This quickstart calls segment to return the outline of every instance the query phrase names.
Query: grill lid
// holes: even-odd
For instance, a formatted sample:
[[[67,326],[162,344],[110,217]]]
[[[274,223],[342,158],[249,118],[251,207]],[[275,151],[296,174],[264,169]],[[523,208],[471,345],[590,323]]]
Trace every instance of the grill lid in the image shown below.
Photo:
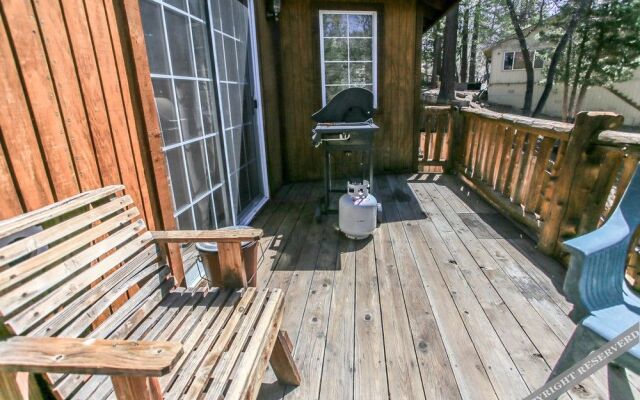
[[[373,102],[373,93],[367,89],[354,87],[346,89],[340,92],[321,109],[312,115],[312,119],[318,123],[326,123],[331,122],[335,123],[346,122],[364,122],[372,118],[374,113]]]

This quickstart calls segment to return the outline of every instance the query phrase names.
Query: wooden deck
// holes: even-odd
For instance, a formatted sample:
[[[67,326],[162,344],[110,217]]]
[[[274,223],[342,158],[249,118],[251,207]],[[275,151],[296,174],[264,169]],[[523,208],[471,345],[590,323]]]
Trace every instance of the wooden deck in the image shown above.
[[[458,399],[520,399],[544,383],[576,327],[567,316],[572,307],[561,294],[564,268],[535,249],[532,241],[453,177],[440,175],[379,176],[375,193],[383,204],[384,220],[372,239],[352,242],[335,230],[335,216],[320,224],[314,222],[314,211],[322,186],[317,183],[300,183],[283,187],[252,224],[265,229],[258,280],[260,286],[278,287],[286,291],[284,329],[288,330],[295,348],[295,357],[303,376],[303,384],[296,389],[280,387],[271,373],[267,375],[260,394],[260,399]],[[599,372],[562,398],[638,398],[638,377],[616,368]]]

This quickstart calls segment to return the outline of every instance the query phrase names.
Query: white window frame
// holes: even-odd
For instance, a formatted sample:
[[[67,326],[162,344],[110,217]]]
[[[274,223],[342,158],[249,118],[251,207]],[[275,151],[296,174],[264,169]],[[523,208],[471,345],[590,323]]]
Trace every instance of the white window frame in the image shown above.
[[[372,22],[372,57],[371,61],[372,65],[372,86],[374,98],[374,107],[377,108],[378,102],[378,87],[377,83],[378,55],[377,48],[378,44],[377,39],[377,11],[339,10],[319,10],[320,51],[321,73],[321,80],[322,102],[324,107],[326,104],[326,84],[324,50],[324,37],[323,16],[329,14],[354,15],[371,15],[373,19]],[[329,37],[331,38],[348,39],[349,35],[345,37]],[[353,62],[347,59],[348,60],[344,60],[348,66]],[[347,39],[347,49],[349,49],[348,41]],[[350,73],[347,74],[350,80]],[[346,84],[350,86],[350,83]]]
[[[513,50],[515,51],[505,51],[503,55],[502,62],[502,70],[505,71],[516,71],[523,70],[526,68],[515,68],[515,53],[521,52],[522,51],[517,51]],[[513,54],[513,62],[512,67],[513,68],[509,69],[504,68],[505,59],[507,54]],[[535,62],[538,57],[538,51],[536,50],[532,50],[529,52],[533,53],[533,61],[532,61],[534,70],[535,69],[542,69],[544,66],[544,60],[543,62],[543,66],[539,67],[535,67]]]

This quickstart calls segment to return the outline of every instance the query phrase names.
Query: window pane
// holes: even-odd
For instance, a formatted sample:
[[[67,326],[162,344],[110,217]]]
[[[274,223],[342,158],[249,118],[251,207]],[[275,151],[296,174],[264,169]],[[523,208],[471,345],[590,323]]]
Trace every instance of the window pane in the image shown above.
[[[365,84],[373,82],[372,67],[372,63],[367,62],[365,63],[350,63],[350,82],[353,84]]]
[[[326,101],[328,102],[338,93],[343,90],[348,88],[350,86],[344,85],[340,86],[326,86]]]
[[[192,32],[194,44],[194,49],[196,64],[197,77],[211,78],[211,66],[210,62],[211,58],[209,50],[209,45],[207,25],[196,21],[192,21]]]
[[[224,187],[221,187],[214,192],[213,196],[215,208],[216,220],[219,227],[227,226],[229,223],[226,218],[224,203],[224,197],[225,199],[224,191]]]
[[[236,126],[242,124],[242,94],[241,92],[243,85],[233,84],[228,84],[229,96],[229,103],[231,110],[231,121],[227,121],[227,126]]]
[[[208,134],[218,132],[217,110],[215,104],[215,100],[212,82],[199,82],[200,98],[202,109],[202,114],[205,134]]]
[[[165,16],[167,24],[167,33],[169,37],[170,52],[171,58],[171,63],[174,75],[185,76],[194,76],[192,61],[191,46],[189,38],[189,25],[187,17],[165,9]]]
[[[166,52],[166,47],[161,10],[159,5],[146,0],[141,1],[140,9],[144,31],[145,40],[149,63],[151,73],[169,74],[169,70]]]
[[[203,141],[198,141],[198,142],[185,145],[185,154],[191,188],[192,198],[194,199],[198,197],[208,190],[207,178],[207,172],[205,166],[204,152],[203,145]]]
[[[222,182],[223,181],[224,167],[222,155],[222,150],[220,144],[220,137],[221,136],[217,135],[212,138],[206,139],[207,155],[209,164],[209,168],[212,184],[214,186]]]
[[[544,64],[543,55],[536,51],[535,53],[534,68],[543,68]]]
[[[194,212],[197,229],[206,230],[215,228],[215,225],[213,221],[213,210],[212,206],[211,197],[208,195],[198,202],[194,208]]]
[[[504,56],[504,60],[503,69],[505,70],[509,70],[513,69],[513,52],[506,52]]]
[[[190,208],[183,212],[177,217],[178,223],[178,229],[183,230],[193,230],[194,228],[192,216],[192,209]]]
[[[325,80],[326,84],[348,84],[348,63],[325,63]]]
[[[363,60],[370,61],[372,60],[372,39],[349,39],[349,61]]]
[[[163,0],[168,4],[169,4],[186,11],[186,5],[184,0]]]
[[[160,121],[164,145],[174,144],[180,140],[175,106],[173,102],[173,97],[171,81],[168,79],[156,78],[152,78],[153,87],[158,116]]]
[[[170,181],[175,203],[175,208],[178,209],[189,203],[189,197],[186,177],[184,173],[184,166],[181,148],[177,148],[166,151],[166,156],[170,177]]]
[[[203,135],[200,113],[200,108],[197,99],[197,91],[196,82],[194,81],[175,80],[175,85],[177,97],[180,121],[180,125],[182,129],[183,140],[185,140]]]
[[[238,81],[238,66],[236,58],[236,53],[235,40],[231,38],[224,36],[224,51],[225,67],[227,74],[227,80],[232,82]]]
[[[327,61],[348,61],[347,39],[325,39],[324,44],[324,59]]]
[[[189,13],[199,18],[204,18],[205,16],[205,12],[204,1],[206,0],[189,0]]]
[[[513,69],[524,69],[525,67],[524,61],[523,57],[522,52],[515,52],[514,60]]]
[[[372,37],[373,32],[372,27],[373,15],[348,15],[349,35],[351,37]]]
[[[347,15],[333,14],[323,14],[323,32],[325,37],[347,37]]]
[[[219,3],[221,20],[222,24],[221,26],[221,30],[229,35],[234,36],[234,32],[233,5],[237,0],[220,0]]]

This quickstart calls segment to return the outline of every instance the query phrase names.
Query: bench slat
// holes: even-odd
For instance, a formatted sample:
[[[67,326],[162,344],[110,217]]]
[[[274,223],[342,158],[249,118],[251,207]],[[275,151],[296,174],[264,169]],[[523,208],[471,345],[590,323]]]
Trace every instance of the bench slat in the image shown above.
[[[223,355],[225,351],[231,343],[236,331],[242,330],[243,326],[241,322],[247,318],[250,320],[257,317],[256,310],[256,306],[260,307],[266,298],[266,290],[257,291],[249,309],[249,313],[244,319],[246,311],[245,308],[236,308],[232,318],[228,321],[214,345],[208,352],[204,360],[200,365],[188,390],[185,398],[199,398],[211,376],[219,362],[223,362]],[[213,383],[219,382],[218,378],[222,376],[216,375],[216,379]]]
[[[47,221],[78,209],[105,198],[116,193],[124,190],[124,186],[120,185],[114,185],[82,193],[34,211],[11,218],[0,222],[0,239],[22,231],[32,226],[41,224]]]
[[[107,203],[64,221],[31,236],[8,245],[0,249],[0,267],[12,262],[36,250],[53,243],[58,240],[76,233],[80,230],[89,226],[95,222],[105,218],[133,204],[131,197],[127,195],[122,197],[116,198]]]
[[[148,282],[131,298],[96,329],[86,337],[91,338],[124,339],[156,308],[169,292],[173,284],[171,280],[165,280],[168,273],[168,266],[160,274],[155,276]],[[79,392],[77,397],[83,399],[91,398],[89,393],[85,392],[95,390],[99,383],[109,378],[102,376],[94,376],[90,378],[85,375],[68,375],[55,386],[53,390],[59,398],[68,398],[73,393],[88,379],[90,380],[81,389],[85,391],[81,396]],[[45,376],[50,383],[54,381],[53,377]],[[94,384],[93,389],[88,385]]]
[[[134,284],[142,278],[139,273],[144,268],[151,268],[141,263],[137,268],[120,268],[68,305],[65,308],[43,323],[29,335],[31,336],[50,336],[59,335],[61,330],[66,326],[76,324],[78,316],[99,301],[103,301],[106,297],[111,298],[110,294],[111,290],[118,291],[124,286],[129,287]],[[72,335],[68,329],[65,329],[63,336],[78,337],[79,335]],[[151,273],[160,269],[160,266],[156,264],[154,271],[150,271]]]
[[[27,280],[37,273],[42,271],[47,267],[69,255],[88,245],[92,242],[109,233],[130,224],[132,219],[140,215],[137,208],[132,208],[84,232],[80,235],[75,237],[47,250],[5,270],[0,273],[0,295],[19,284]]]
[[[227,385],[227,382],[230,378],[238,360],[241,352],[244,348],[264,310],[265,315],[271,315],[275,310],[279,300],[277,296],[273,296],[267,299],[268,289],[261,290],[246,317],[242,322],[235,337],[231,345],[214,370],[210,373],[213,381],[206,394],[205,398],[210,400],[217,399],[223,396],[223,392]]]
[[[146,260],[150,260],[158,255],[155,246],[147,246],[151,241],[151,235],[145,234],[134,239],[101,261],[92,266],[73,278],[67,280],[52,292],[41,299],[20,313],[8,320],[6,324],[15,334],[22,334],[31,327],[42,320],[55,309],[67,303],[78,295],[79,291],[89,287],[92,283],[129,258],[135,257],[129,262],[133,264]]]

